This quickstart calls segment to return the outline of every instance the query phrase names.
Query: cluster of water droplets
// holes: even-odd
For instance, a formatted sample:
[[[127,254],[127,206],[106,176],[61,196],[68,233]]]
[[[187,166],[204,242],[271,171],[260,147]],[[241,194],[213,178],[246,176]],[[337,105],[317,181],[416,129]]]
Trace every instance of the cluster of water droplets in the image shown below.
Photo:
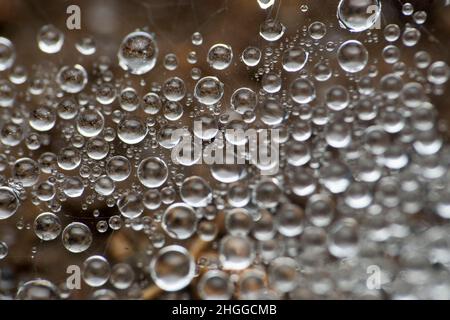
[[[250,45],[241,51],[221,42],[210,46],[202,57],[196,50],[206,44],[200,32],[191,35],[192,51],[185,57],[159,52],[157,35],[145,30],[132,31],[118,45],[117,58],[98,56],[93,66],[78,64],[35,66],[31,71],[17,63],[14,44],[0,36],[0,183],[0,221],[19,217],[16,228],[21,231],[25,222],[42,243],[60,241],[69,254],[81,254],[83,284],[97,289],[90,296],[96,300],[146,296],[143,287],[153,285],[180,298],[190,296],[185,287],[194,286],[202,299],[409,298],[450,298],[450,223],[450,146],[446,144],[447,124],[439,119],[431,98],[442,93],[450,72],[447,64],[420,48],[422,24],[426,23],[426,13],[404,4],[402,14],[413,18],[406,25],[386,24],[379,32],[372,28],[379,22],[382,7],[381,0],[340,0],[334,25],[317,20],[301,27],[293,36],[287,37],[285,24],[271,17],[260,24],[261,46]],[[200,147],[247,144],[246,140],[225,133],[225,129],[277,129],[280,158],[276,159],[279,170],[272,175],[262,175],[261,166],[252,158],[248,163],[197,165],[200,159],[171,158],[171,151],[183,142],[173,138],[177,128],[186,128],[187,134],[200,139]],[[146,236],[148,245],[138,263],[116,260],[92,248],[99,234],[125,231]],[[16,295],[18,299],[71,298],[71,292],[61,284],[38,278],[20,284]],[[57,54],[64,45],[64,34],[53,25],[44,26],[37,32],[38,49],[49,55]],[[224,72],[235,67],[246,68],[255,81],[252,87],[227,83]],[[171,76],[159,83],[147,83],[142,77],[140,87],[129,80],[150,73],[160,63]],[[95,38],[86,36],[74,46],[81,56],[96,54]],[[375,266],[380,273],[380,285],[375,290],[367,283],[367,268]],[[346,30],[348,38],[337,41],[328,40],[327,34],[337,25]],[[189,78],[177,75],[177,67],[185,60],[192,66]],[[0,235],[0,259],[8,260],[8,240]],[[36,212],[31,221],[20,216],[22,207]],[[409,46],[414,54],[414,65],[402,60]],[[275,1],[256,0],[262,10],[270,9]],[[196,65],[201,58],[210,68],[203,70]],[[383,43],[381,53],[369,48]],[[201,131],[192,125],[201,121]]]

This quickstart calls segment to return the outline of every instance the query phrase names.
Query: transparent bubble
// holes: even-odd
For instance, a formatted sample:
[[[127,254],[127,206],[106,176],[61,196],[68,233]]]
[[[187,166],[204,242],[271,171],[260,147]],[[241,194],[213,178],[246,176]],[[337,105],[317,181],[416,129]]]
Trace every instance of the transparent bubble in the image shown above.
[[[128,116],[120,121],[117,128],[117,134],[120,140],[127,144],[136,144],[142,141],[148,133],[148,129],[145,123],[141,119],[136,116]]]
[[[44,241],[50,241],[56,239],[60,234],[62,229],[61,224],[59,217],[52,213],[48,212],[44,212],[37,216],[34,222],[33,228],[34,232],[38,238]]]
[[[182,184],[180,189],[180,193],[181,199],[189,205],[196,207],[203,207],[207,205],[211,201],[212,197],[212,190],[207,181],[200,177],[196,176],[192,176],[185,179]]]
[[[312,113],[312,121],[315,125],[322,126],[328,123],[329,121],[329,114],[328,109],[322,106],[318,106],[320,107],[315,108]]]
[[[284,34],[286,30],[286,28],[279,20],[270,18],[263,21],[260,26],[260,30],[259,33],[261,37],[267,41],[273,42],[279,40]]]
[[[163,203],[166,204],[171,204],[175,201],[176,197],[176,192],[173,186],[167,186],[161,189],[161,198]]]
[[[181,118],[184,112],[183,107],[179,102],[170,101],[166,101],[164,105],[163,112],[165,118],[170,121],[175,121]]]
[[[326,166],[321,168],[320,175],[320,180],[323,185],[332,193],[339,193],[343,192],[347,189],[350,184],[350,173],[348,168],[346,164],[339,160],[333,160]]]
[[[162,90],[162,92],[166,98],[167,99],[171,101],[179,101],[184,98],[184,97],[186,93],[185,83],[184,82],[181,78],[177,77],[174,77],[167,79],[163,85]]]
[[[332,71],[329,65],[330,64],[328,64],[324,62],[319,62],[314,66],[313,71],[314,78],[318,81],[322,81],[320,82],[326,81],[330,79],[332,75]]]
[[[100,233],[105,233],[108,229],[108,224],[105,220],[101,220],[97,222],[96,227],[97,231]]]
[[[16,146],[21,143],[21,142],[23,138],[23,131],[20,125],[10,122],[4,124],[0,132],[0,139],[1,143],[7,146]]]
[[[38,106],[30,113],[29,122],[30,126],[34,129],[42,132],[51,130],[55,126],[56,120],[56,114],[54,109],[50,107],[46,106]]]
[[[198,219],[194,209],[190,206],[183,203],[175,203],[168,207],[165,211],[163,215],[161,225],[164,230],[171,238],[183,240],[189,238],[196,232]]]
[[[225,220],[225,225],[226,229],[230,235],[237,236],[246,236],[251,230],[253,226],[253,222],[252,218],[250,214],[246,209],[242,208],[233,209],[226,213]]]
[[[64,40],[64,34],[58,29],[52,25],[44,25],[39,31],[37,35],[37,40],[39,48],[42,52],[49,54],[53,54],[59,52],[63,46]]]
[[[161,204],[161,195],[158,189],[149,189],[144,193],[143,198],[143,202],[145,207],[150,210],[154,210],[159,208]]]
[[[354,73],[358,72],[364,69],[367,64],[368,60],[368,52],[364,45],[360,42],[356,40],[348,40],[341,45],[338,50],[337,56],[338,62],[340,66],[343,70],[347,72]]]
[[[0,107],[7,108],[11,107],[14,103],[16,98],[16,92],[15,88],[11,83],[6,80],[0,80]]]
[[[290,88],[290,94],[292,98],[295,102],[300,104],[304,104],[308,103],[312,101],[316,98],[315,86],[312,82],[306,79],[301,78],[297,78],[291,83]]]
[[[342,121],[338,122],[334,122],[329,124],[326,129],[326,141],[331,147],[338,148],[344,148],[348,146],[351,142],[352,138],[351,137],[351,127],[346,123]]]
[[[257,2],[261,9],[265,10],[269,8],[274,5],[275,1],[276,0],[257,0]]]
[[[245,65],[249,67],[253,67],[259,64],[262,55],[260,49],[256,47],[254,47],[248,46],[242,53],[241,58]]]
[[[40,170],[45,173],[51,173],[57,166],[57,157],[54,153],[48,152],[44,152],[46,153],[42,153],[38,160],[40,166]]]
[[[417,67],[420,69],[424,69],[428,67],[430,65],[431,61],[431,57],[429,53],[425,51],[419,51],[415,53],[414,58],[416,66]]]
[[[399,39],[401,34],[401,32],[400,27],[396,24],[389,24],[385,26],[384,31],[384,36],[387,41],[392,42],[393,42]]]
[[[116,130],[114,128],[110,127],[106,127],[104,130],[103,135],[104,140],[108,142],[111,142],[115,140],[116,136]]]
[[[47,280],[41,279],[29,280],[31,281],[26,282],[19,287],[16,297],[17,300],[60,300],[60,293],[57,287],[51,282]]]
[[[436,118],[436,114],[434,110],[430,108],[424,106],[422,107],[418,107],[414,109],[413,110],[411,116],[411,122],[415,130],[416,129],[422,131],[427,131],[433,129]]]
[[[147,114],[153,115],[157,114],[160,110],[162,105],[160,97],[155,93],[151,92],[152,93],[147,93],[143,98],[142,105],[143,111]]]
[[[258,294],[266,288],[267,277],[266,273],[262,270],[254,268],[255,269],[249,269],[245,270],[240,274],[239,281],[238,286],[239,284],[239,290],[243,298],[250,299],[255,299]]]
[[[224,85],[220,82],[218,78],[210,76],[206,77],[202,77],[196,84],[194,91],[194,95],[197,100],[201,103],[209,106],[218,103],[221,99],[224,93]]]
[[[40,76],[36,75],[29,79],[29,83],[28,92],[33,95],[37,96],[42,94],[44,91],[46,87],[46,82],[44,78]]]
[[[49,201],[54,198],[56,192],[55,187],[54,185],[46,181],[45,181],[38,184],[35,191],[36,192],[36,196],[42,201]]]
[[[255,257],[254,248],[252,241],[249,238],[241,236],[227,236],[221,239],[219,250],[220,256],[219,255],[220,261],[224,269],[229,270],[242,270],[248,268],[252,264]]]
[[[288,72],[296,72],[300,70],[305,66],[308,59],[309,54],[303,48],[299,47],[292,47],[286,50],[285,50],[282,57],[282,61],[283,69],[287,71]]]
[[[372,196],[370,192],[369,186],[365,183],[361,182],[355,182],[351,183],[349,187],[345,193],[344,198],[345,203],[350,207],[354,209],[360,209],[368,207],[372,201]]]
[[[124,217],[132,219],[139,217],[143,213],[144,209],[143,198],[142,194],[135,191],[128,191],[117,200],[117,206],[120,212]]]
[[[83,263],[82,277],[85,283],[92,287],[99,287],[105,284],[108,280],[110,276],[111,272],[110,266],[108,261],[102,256],[95,255],[87,258]]]
[[[393,64],[399,61],[400,57],[400,51],[398,47],[394,45],[388,45],[383,49],[382,54],[384,61],[389,64]]]
[[[87,56],[92,55],[96,52],[96,44],[95,39],[91,36],[85,36],[80,39],[75,45],[76,49],[82,54]]]
[[[355,108],[355,110],[357,113],[358,118],[363,121],[370,121],[374,119],[377,115],[377,111],[378,111],[377,107],[371,100],[367,99],[361,99],[356,103]]]
[[[60,69],[56,77],[58,83],[62,90],[69,93],[77,93],[83,90],[86,85],[88,81],[88,76],[86,71],[83,66],[77,64],[71,67],[65,66]]]
[[[88,226],[82,223],[78,222],[72,222],[63,229],[62,236],[62,242],[65,248],[69,251],[73,253],[80,253],[85,251],[89,248],[91,244],[93,239],[92,234]]]
[[[382,124],[384,130],[389,133],[395,133],[399,132],[404,128],[405,124],[405,123],[404,119],[400,113],[394,110],[392,111],[386,111],[382,113],[381,114],[379,118],[380,118],[380,124]]]
[[[316,22],[311,23],[308,28],[308,32],[311,38],[315,40],[319,40],[323,38],[327,32],[326,27],[324,23],[319,21],[314,21]]]
[[[99,289],[95,291],[94,291],[90,297],[90,299],[95,300],[118,300],[117,294],[113,291],[108,289]]]
[[[207,114],[195,118],[194,123],[194,127],[193,132],[195,136],[203,140],[210,140],[214,138],[217,134],[218,132],[218,125],[217,121],[214,116]]]
[[[39,166],[37,162],[29,158],[20,158],[14,163],[13,170],[13,176],[18,182],[22,183],[23,187],[30,187],[36,184],[39,178],[40,173]]]
[[[294,124],[293,128],[292,129],[292,133],[291,133],[294,140],[302,142],[307,140],[311,137],[312,133],[312,129],[310,123],[306,121],[301,120],[297,120]]]
[[[250,201],[251,193],[247,185],[243,183],[238,182],[230,186],[230,187],[227,194],[227,199],[229,204],[233,207],[242,207],[246,206],[249,202]]]
[[[334,215],[334,204],[331,197],[326,194],[322,194],[318,193],[320,194],[315,194],[309,197],[306,205],[305,212],[310,222],[314,225],[318,227],[325,227],[329,225],[333,219]]]
[[[443,61],[437,61],[432,64],[431,65],[428,69],[427,79],[432,83],[438,85],[443,84],[447,82],[450,74],[450,71],[448,65]]]
[[[64,194],[71,198],[75,198],[79,197],[83,194],[84,190],[84,186],[82,180],[78,177],[66,177],[62,185],[62,190]]]
[[[65,170],[72,170],[76,168],[80,165],[81,161],[81,156],[76,148],[72,147],[66,147],[61,150],[57,157],[57,163],[59,167]]]
[[[156,188],[162,185],[167,180],[168,174],[168,169],[166,163],[158,157],[148,157],[141,161],[137,170],[137,175],[141,183],[148,188]]]
[[[355,219],[349,218],[344,218],[339,220],[334,223],[329,237],[328,248],[332,255],[338,258],[348,258],[352,257],[356,255],[358,251],[359,239],[359,228],[358,224]]]
[[[153,69],[156,63],[159,50],[156,42],[153,36],[146,32],[140,31],[136,31],[127,35],[123,40],[120,46],[118,53],[119,65],[125,70],[136,75],[141,75],[146,73]]]
[[[78,114],[77,121],[77,129],[80,134],[85,137],[92,137],[96,136],[103,130],[104,126],[104,117],[100,111],[93,109],[84,109]]]
[[[103,138],[99,137],[93,137],[88,140],[86,144],[86,151],[88,156],[92,159],[96,160],[100,160],[106,157],[109,151],[109,144]]]
[[[96,94],[96,99],[100,104],[105,105],[111,104],[116,98],[116,89],[112,84],[108,83],[102,83],[98,88]]]
[[[66,97],[61,100],[58,104],[56,110],[58,115],[61,119],[68,120],[74,119],[77,115],[78,114],[79,106],[75,100],[76,99]]]
[[[275,233],[276,235],[277,229],[276,222],[273,215],[267,210],[263,209],[263,210],[258,211],[258,217],[254,218],[254,222],[250,225],[252,228],[252,233],[255,238],[260,241],[267,241],[274,238]]]
[[[233,58],[233,54],[231,46],[224,44],[216,44],[211,47],[208,52],[207,59],[208,64],[214,69],[219,70],[223,70],[229,67],[231,63]]]
[[[122,227],[123,223],[121,217],[117,215],[114,215],[110,217],[108,221],[109,227],[113,230],[120,230]]]
[[[396,99],[400,94],[401,89],[402,91],[403,86],[403,82],[401,78],[397,75],[393,74],[387,74],[382,77],[380,81],[380,91],[389,99]]]
[[[277,213],[276,218],[279,233],[287,237],[293,237],[298,235],[302,233],[304,226],[305,219],[304,216],[304,212],[302,208],[296,205],[289,203],[285,203],[280,209]]]
[[[201,33],[199,32],[194,32],[191,37],[191,41],[193,45],[199,46],[202,45],[203,42],[203,38]]]
[[[17,210],[20,204],[19,200],[14,190],[8,187],[4,186],[0,187],[0,220],[6,219],[12,216]]]
[[[304,143],[298,142],[294,140],[292,140],[288,142],[286,152],[286,156],[287,162],[291,165],[296,166],[300,166],[304,165],[309,162],[311,158],[310,151],[308,145]]]
[[[349,93],[347,89],[343,86],[339,85],[335,85],[328,90],[326,94],[326,103],[327,107],[334,111],[340,111],[344,109],[349,105],[350,101]]]
[[[412,15],[414,11],[414,8],[412,4],[408,2],[407,2],[402,5],[402,11],[403,15],[408,16]]]
[[[228,274],[222,271],[218,270],[208,270],[202,277],[198,283],[197,288],[198,292],[200,296],[203,300],[227,300],[231,298],[233,293],[233,287],[232,283],[229,278]]]
[[[259,110],[260,120],[264,123],[271,126],[277,125],[282,123],[285,118],[285,113],[284,106],[280,102],[273,98],[269,98],[263,102],[260,106]]]
[[[135,111],[139,106],[140,101],[138,96],[136,90],[130,87],[126,87],[128,88],[123,89],[120,94],[119,97],[119,102],[122,109],[129,112]]]
[[[168,53],[164,58],[164,66],[167,70],[171,71],[175,70],[178,66],[178,59],[176,55],[172,53]]]
[[[415,23],[421,25],[425,23],[427,19],[427,13],[424,11],[416,11],[418,12],[414,12],[413,17]]]
[[[128,289],[132,284],[134,281],[135,277],[135,273],[132,267],[127,263],[119,263],[114,265],[111,271],[110,277],[110,281],[113,286],[117,289],[122,290]]]
[[[30,150],[36,150],[40,148],[41,146],[41,137],[38,133],[32,132],[26,137],[25,142],[26,147]]]
[[[434,130],[430,130],[428,131],[416,132],[416,139],[413,143],[413,146],[416,152],[421,155],[432,155],[437,153],[441,149],[443,142],[439,134]],[[404,159],[405,156],[402,151],[401,159]],[[432,158],[424,158],[423,161],[430,160]]]
[[[361,32],[369,29],[373,27],[379,18],[381,11],[381,1],[377,0],[340,0],[337,11],[337,16],[342,27],[347,29],[352,32]]]
[[[402,37],[402,41],[405,46],[410,47],[415,46],[419,41],[421,37],[421,34],[419,30],[413,27],[406,27],[403,33]]]
[[[261,81],[262,87],[266,92],[271,93],[276,93],[280,91],[282,84],[282,80],[279,74],[274,72],[269,72],[264,74]]]
[[[257,104],[257,97],[256,93],[252,90],[246,87],[242,87],[234,91],[231,97],[231,106],[237,113],[243,114],[248,111],[253,111]]]
[[[286,257],[279,257],[274,260],[270,263],[268,272],[270,285],[277,290],[283,292],[289,292],[293,290],[297,286],[297,282],[298,272],[299,267],[297,263],[294,259]]]
[[[9,80],[13,83],[17,85],[22,84],[28,79],[28,76],[27,71],[25,67],[21,65],[18,65],[14,66],[9,76]]]
[[[212,241],[215,239],[218,233],[218,229],[216,225],[213,221],[206,220],[202,220],[198,223],[197,232],[197,233],[200,239],[207,242]]]
[[[113,179],[108,176],[104,175],[102,175],[96,179],[94,188],[96,192],[103,196],[107,196],[112,194],[113,193],[115,189],[115,185]]]
[[[192,79],[195,80],[201,79],[200,78],[202,74],[202,70],[201,69],[197,67],[193,67],[191,70],[190,74]]]
[[[405,84],[401,91],[401,95],[400,96],[402,101],[407,107],[414,108],[418,107],[423,104],[423,103],[425,99],[425,94],[423,86],[419,83],[414,82],[410,82],[410,83]]]
[[[177,291],[182,289],[189,285],[194,277],[195,273],[195,264],[193,259],[189,253],[185,248],[178,245],[171,245],[163,248],[155,255],[150,264],[150,274],[153,280],[158,287],[166,291]]]
[[[373,126],[366,129],[365,138],[365,142],[367,146],[369,151],[373,154],[378,155],[384,153],[390,143],[390,139],[388,134],[379,126]]]
[[[166,149],[171,149],[175,147],[181,140],[180,136],[176,134],[177,127],[170,125],[164,125],[166,126],[161,127],[157,135],[157,141],[159,145]]]
[[[253,197],[259,207],[266,208],[273,208],[277,206],[282,196],[282,192],[278,183],[275,179],[266,179],[268,180],[263,180],[258,183],[255,187],[254,191],[254,195]]]
[[[14,45],[12,43],[9,39],[2,37],[0,37],[0,71],[3,71],[8,69],[11,68],[15,61],[16,56],[15,49]]]

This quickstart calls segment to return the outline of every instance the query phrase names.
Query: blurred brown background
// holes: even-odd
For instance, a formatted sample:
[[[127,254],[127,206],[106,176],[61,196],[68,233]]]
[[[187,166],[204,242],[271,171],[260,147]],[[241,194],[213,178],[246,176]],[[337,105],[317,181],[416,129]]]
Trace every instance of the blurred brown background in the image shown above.
[[[287,28],[287,36],[292,36],[300,28],[318,20],[327,24],[327,41],[335,41],[352,37],[350,33],[337,27],[336,10],[338,0],[276,0],[274,7],[267,11],[261,10],[255,0],[98,0],[73,1],[52,0],[0,0],[0,35],[12,39],[17,51],[16,64],[24,64],[30,71],[33,64],[47,60],[59,65],[79,62],[89,67],[98,56],[109,56],[118,73],[122,72],[117,66],[116,56],[118,47],[123,37],[135,29],[145,27],[156,35],[160,51],[158,66],[151,72],[143,76],[147,83],[160,82],[173,74],[189,80],[191,67],[186,61],[187,52],[196,50],[200,61],[194,66],[201,67],[204,76],[214,73],[206,63],[205,55],[210,46],[219,42],[232,45],[235,57],[233,66],[219,73],[221,79],[228,87],[224,101],[228,101],[230,93],[239,86],[257,87],[252,77],[252,72],[247,70],[238,59],[242,50],[250,44],[262,48],[269,46],[258,34],[260,24],[266,17],[277,17]],[[123,231],[112,236],[109,231],[101,235],[95,231],[95,219],[81,215],[75,201],[63,208],[69,216],[76,216],[92,228],[96,240],[88,251],[78,255],[66,253],[59,239],[42,245],[27,227],[42,209],[34,206],[21,207],[16,215],[5,221],[0,221],[0,240],[12,243],[8,257],[0,262],[3,289],[14,288],[19,279],[25,280],[37,276],[61,283],[66,277],[65,271],[68,264],[80,264],[89,255],[107,253],[111,256],[111,265],[118,259],[133,259],[145,266],[148,261],[141,254],[145,249],[147,241],[140,238],[135,233]],[[435,60],[449,61],[450,33],[450,5],[445,6],[447,1],[417,0],[412,2],[417,10],[426,10],[428,17],[425,27],[420,28],[422,35],[421,46],[429,51]],[[53,24],[65,33],[65,43],[62,51],[56,55],[49,56],[37,50],[36,33],[44,24]],[[405,24],[408,20],[400,14],[401,1],[397,0],[382,0],[383,6],[382,26],[391,23]],[[86,34],[94,36],[97,43],[97,52],[94,57],[81,57],[74,48],[75,43]],[[66,8],[73,3],[81,7],[81,30],[66,30]],[[180,67],[174,72],[169,72],[162,67],[161,61],[166,53],[177,53]],[[447,93],[432,100],[439,110],[441,119],[450,120]],[[191,43],[191,34],[196,31],[202,32],[204,42],[201,47],[194,47]],[[371,55],[379,55],[382,44],[375,44],[368,48]],[[56,140],[45,151],[57,152],[61,147]],[[101,209],[101,217],[117,213],[117,209]],[[401,57],[405,63],[412,63],[412,50]],[[81,297],[86,297],[90,290],[84,286],[84,290],[76,293]],[[22,231],[17,230],[16,225],[22,218],[25,226]],[[192,92],[194,82],[190,80],[186,83],[188,91]],[[117,252],[109,252],[111,241],[115,243]],[[301,4],[309,7],[308,12],[300,12]],[[33,247],[37,248],[37,253],[32,255]],[[71,220],[68,216],[63,227]]]

